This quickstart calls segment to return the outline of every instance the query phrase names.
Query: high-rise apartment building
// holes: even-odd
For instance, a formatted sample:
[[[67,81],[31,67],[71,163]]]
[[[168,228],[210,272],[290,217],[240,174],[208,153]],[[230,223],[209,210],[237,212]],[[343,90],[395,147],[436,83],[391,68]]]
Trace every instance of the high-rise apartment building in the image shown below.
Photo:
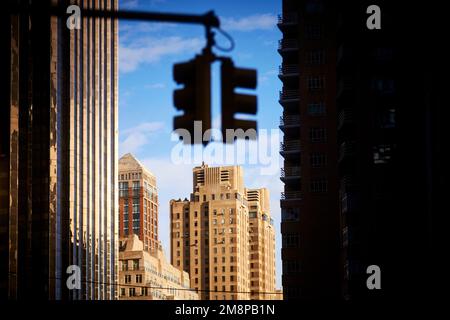
[[[113,299],[117,298],[118,244],[117,144],[118,114],[118,21],[96,18],[82,18],[81,29],[68,30],[65,19],[49,15],[45,9],[51,3],[67,6],[68,1],[26,1],[40,9],[39,13],[8,14],[9,6],[23,1],[9,1],[0,14],[0,51],[2,55],[0,62],[0,122],[0,299]],[[79,266],[81,289],[69,290],[66,284],[68,265]],[[73,1],[80,6],[101,9],[117,9],[118,0],[101,1]]]
[[[171,234],[171,261],[174,266],[189,273],[191,278],[191,287],[200,290],[201,299],[220,300],[257,299],[262,297],[263,291],[275,293],[275,285],[274,228],[269,209],[269,193],[267,189],[245,189],[243,178],[243,170],[240,166],[210,167],[204,165],[193,168],[193,190],[189,200],[170,200]],[[269,295],[266,299],[275,298]]]
[[[120,239],[119,252],[119,261],[120,265],[119,278],[119,300],[198,300],[199,296],[195,291],[190,289],[190,282],[188,273],[173,266],[167,261],[163,251],[161,245],[149,251],[144,249],[143,243],[136,234],[131,234],[124,238]]]
[[[279,75],[284,85],[279,99],[284,111],[280,127],[285,134],[281,152],[285,159],[281,178],[285,184],[285,192],[281,199],[283,244],[282,253],[284,298],[291,299],[342,298],[351,300],[407,297],[415,299],[418,292],[437,293],[432,289],[442,273],[433,232],[438,208],[445,206],[444,185],[446,171],[442,137],[446,119],[445,86],[441,78],[448,55],[439,34],[442,11],[426,6],[400,6],[391,1],[373,1],[283,0],[283,11],[278,25],[283,34],[279,49],[284,61]],[[382,290],[368,290],[368,266],[379,266],[382,280]],[[375,4],[381,15],[379,30],[367,27]],[[410,22],[412,16],[421,16],[421,23]],[[414,268],[404,268],[413,261]]]
[[[253,300],[277,299],[278,295],[270,294],[276,292],[275,283],[275,235],[273,225],[273,220],[270,215],[270,197],[268,189],[263,188],[259,189],[246,189],[246,195],[248,203],[249,217],[249,238],[250,270],[250,289],[251,293],[250,298]]]
[[[339,294],[339,226],[336,159],[337,155],[336,128],[336,51],[333,1],[299,0],[284,0],[278,26],[282,34],[278,50],[282,58],[279,75],[283,85],[279,100],[283,108],[280,127],[284,135],[280,150],[285,162],[281,174],[281,179],[284,183],[284,191],[281,196],[282,221],[281,226],[283,246],[282,250],[283,272],[282,280],[285,299],[318,298],[336,298]]]
[[[144,250],[150,251],[158,247],[158,199],[155,176],[148,170],[132,155],[128,153],[119,159],[119,173],[118,177],[119,183],[119,234],[122,239],[129,235],[134,234],[138,235],[144,245]]]
[[[432,293],[431,287],[437,282],[439,268],[432,251],[432,238],[433,216],[443,202],[443,153],[442,134],[445,104],[443,100],[446,93],[439,75],[448,59],[436,32],[439,28],[439,13],[426,6],[410,6],[406,9],[391,1],[381,0],[376,2],[381,11],[381,30],[369,30],[360,16],[374,3],[370,1],[360,1],[356,4],[347,3],[338,6],[337,43],[337,81],[339,194],[342,242],[342,292],[345,299],[397,298],[401,296],[414,299],[418,292]],[[371,265],[376,265],[380,268],[383,279],[383,290],[366,290],[367,268]],[[410,16],[421,16],[421,24],[409,23]],[[405,270],[405,265],[413,261],[414,268]],[[419,46],[416,39],[423,39]]]

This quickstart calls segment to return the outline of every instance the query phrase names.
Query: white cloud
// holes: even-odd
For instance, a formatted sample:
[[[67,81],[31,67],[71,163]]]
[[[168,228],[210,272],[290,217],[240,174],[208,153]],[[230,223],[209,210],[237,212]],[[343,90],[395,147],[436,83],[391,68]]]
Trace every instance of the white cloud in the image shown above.
[[[145,85],[145,88],[150,89],[162,89],[166,88],[166,85],[163,83],[155,83],[151,84]]]
[[[145,38],[141,38],[127,45],[121,43],[119,47],[119,67],[121,72],[131,72],[137,69],[142,64],[159,62],[164,56],[198,51],[204,42],[199,38],[184,38],[173,36],[172,37],[158,38],[147,37]]]
[[[257,14],[245,17],[239,18],[229,18],[223,17],[221,18],[222,24],[222,28],[226,31],[245,31],[264,30],[268,30],[273,28],[276,26],[277,20],[276,16],[272,14]]]
[[[275,70],[270,70],[261,74],[258,78],[258,82],[262,84],[268,83],[267,82],[271,79],[275,79],[274,76],[277,75],[277,71]]]
[[[119,5],[121,7],[119,8],[130,9],[134,9],[138,7],[139,5],[139,1],[137,0],[122,0]]]
[[[129,152],[134,153],[139,150],[143,146],[150,142],[151,137],[155,135],[164,128],[164,122],[145,122],[135,127],[123,130],[119,134],[124,138],[120,140],[119,146],[120,154],[124,154]]]

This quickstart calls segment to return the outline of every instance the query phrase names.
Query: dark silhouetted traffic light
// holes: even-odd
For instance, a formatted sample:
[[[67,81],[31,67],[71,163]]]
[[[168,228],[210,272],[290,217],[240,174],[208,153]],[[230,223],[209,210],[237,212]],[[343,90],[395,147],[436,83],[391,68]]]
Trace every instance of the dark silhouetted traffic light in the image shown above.
[[[222,111],[222,134],[225,141],[226,135],[226,129],[232,129],[234,130],[241,129],[245,131],[248,129],[256,129],[256,121],[236,119],[235,117],[236,113],[245,114],[250,114],[255,115],[257,112],[257,97],[254,95],[240,93],[236,93],[234,89],[238,88],[255,89],[257,85],[257,71],[253,69],[236,68],[232,60],[228,58],[223,58],[221,66],[221,91]]]
[[[181,129],[185,129],[189,131],[191,135],[191,139],[190,143],[202,143],[202,141],[194,141],[194,121],[201,121],[202,127],[202,138],[204,132],[211,128],[211,80],[210,69],[212,58],[208,55],[198,55],[193,59],[183,63],[175,64],[173,68],[173,76],[177,84],[182,84],[184,88],[176,89],[173,93],[174,106],[179,110],[184,111],[184,114],[174,118],[174,130]],[[190,141],[184,141],[187,143]]]

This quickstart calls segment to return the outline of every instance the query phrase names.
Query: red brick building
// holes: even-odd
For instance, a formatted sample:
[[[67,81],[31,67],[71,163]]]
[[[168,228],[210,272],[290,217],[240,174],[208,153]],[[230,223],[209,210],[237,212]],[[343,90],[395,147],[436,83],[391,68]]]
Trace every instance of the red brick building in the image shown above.
[[[158,247],[158,199],[155,176],[149,171],[131,154],[127,153],[119,159],[119,234],[121,239],[135,233],[144,244],[144,250],[149,251]]]

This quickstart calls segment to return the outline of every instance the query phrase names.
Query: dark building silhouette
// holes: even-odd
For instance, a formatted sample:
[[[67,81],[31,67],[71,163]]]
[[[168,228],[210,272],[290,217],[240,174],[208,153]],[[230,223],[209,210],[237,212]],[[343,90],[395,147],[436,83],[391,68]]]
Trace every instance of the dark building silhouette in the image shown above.
[[[50,16],[46,9],[50,1],[9,1],[0,14],[0,152],[0,299],[114,299],[117,295],[118,232],[117,197],[117,120],[118,116],[117,47],[118,23],[103,19],[82,19],[80,30],[68,30],[65,17]],[[68,265],[75,265],[81,268],[81,289],[69,291],[66,285]],[[79,6],[116,9],[118,0],[104,1],[72,1]],[[10,14],[8,4],[29,4],[41,12],[30,14],[25,12]],[[66,7],[70,1],[52,1]]]
[[[337,299],[339,295],[339,229],[337,175],[336,159],[337,155],[336,106],[336,61],[335,12],[331,2],[308,1],[286,0],[283,4],[283,12],[279,19],[279,28],[283,34],[278,50],[283,59],[279,76],[283,83],[280,100],[283,110],[280,127],[284,134],[280,152],[284,159],[281,179],[285,185],[281,200],[282,218],[281,229],[283,241],[282,255],[283,265],[283,275],[282,280],[285,299],[309,298],[314,299]]]
[[[312,299],[330,297],[349,300],[417,298],[430,298],[442,271],[435,246],[433,230],[436,224],[436,214],[444,204],[444,183],[447,172],[443,147],[443,125],[448,111],[444,110],[445,81],[444,66],[448,66],[448,57],[438,36],[443,27],[441,14],[432,8],[410,6],[402,7],[388,1],[337,2],[313,0],[300,2],[284,0],[280,29],[283,33],[280,50],[283,60],[280,77],[283,82],[283,91],[280,101],[284,108],[281,128],[284,133],[284,145],[281,151],[285,161],[281,179],[285,182],[285,198],[281,199],[283,244],[283,285],[286,299]],[[313,168],[311,154],[319,150],[311,141],[311,127],[326,127],[326,141],[320,150],[328,156],[323,168]],[[381,267],[381,290],[369,290],[366,285],[367,269],[371,264]],[[381,30],[369,30],[366,26],[367,8],[375,3],[381,10]],[[283,148],[295,138],[299,144],[295,165],[301,167],[301,174],[288,178],[293,159]],[[320,119],[308,114],[307,105],[319,97],[325,101],[325,113]],[[308,89],[311,74],[324,76],[324,92],[313,95]],[[328,179],[328,187],[321,198],[312,192],[312,179],[319,176]],[[294,99],[286,99],[288,89],[300,88]],[[288,191],[300,191],[298,199],[287,199]],[[294,74],[287,67],[288,63],[299,64]],[[319,50],[323,53],[311,56],[311,50]],[[322,63],[314,67],[307,64],[313,61]],[[421,23],[410,19],[419,16]],[[312,31],[317,39],[309,39]]]
[[[344,299],[397,299],[403,297],[414,298],[428,293],[429,298],[432,294],[433,278],[438,274],[433,256],[433,222],[443,193],[442,141],[443,91],[439,68],[433,60],[438,61],[442,68],[446,60],[441,42],[435,36],[442,27],[439,23],[439,14],[429,8],[411,6],[401,7],[389,1],[360,1],[339,6],[337,34],[337,65],[338,151],[340,215],[342,238],[343,286],[342,291]],[[366,270],[368,265],[379,265],[382,273],[382,290],[368,290],[366,284],[367,274]],[[370,30],[366,27],[367,9],[373,3],[381,8],[381,30]],[[410,17],[421,17],[421,23],[411,22]]]

